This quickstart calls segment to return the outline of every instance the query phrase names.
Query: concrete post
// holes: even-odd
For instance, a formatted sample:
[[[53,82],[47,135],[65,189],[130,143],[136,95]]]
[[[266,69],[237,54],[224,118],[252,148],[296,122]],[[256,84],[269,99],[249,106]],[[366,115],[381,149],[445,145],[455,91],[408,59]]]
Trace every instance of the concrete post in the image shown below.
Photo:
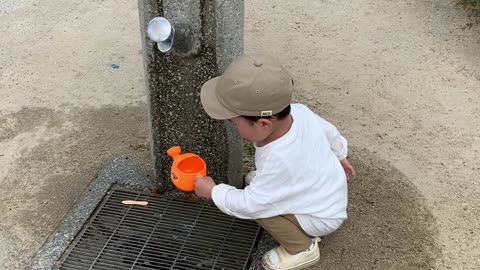
[[[242,147],[241,140],[228,122],[211,120],[202,109],[199,95],[202,84],[209,79],[219,75],[233,59],[243,51],[243,0],[139,0],[139,8],[145,72],[147,88],[152,149],[156,177],[163,191],[172,187],[169,175],[171,161],[166,154],[167,148],[179,144],[185,152],[192,152],[201,156],[207,163],[208,174],[218,181],[240,187],[242,182],[241,170],[242,162]],[[156,43],[150,40],[146,34],[148,22],[155,17],[164,17],[170,21],[175,29],[173,50],[166,54],[159,51]]]

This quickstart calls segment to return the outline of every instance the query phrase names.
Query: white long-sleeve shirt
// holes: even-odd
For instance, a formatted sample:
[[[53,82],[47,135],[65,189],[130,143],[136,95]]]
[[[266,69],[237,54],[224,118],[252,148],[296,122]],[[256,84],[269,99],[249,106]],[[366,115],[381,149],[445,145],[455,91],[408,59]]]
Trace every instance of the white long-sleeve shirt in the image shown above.
[[[225,213],[244,219],[254,219],[265,218],[285,214],[295,214],[302,228],[310,235],[317,236],[326,234],[337,229],[347,216],[347,186],[345,173],[339,161],[347,157],[347,142],[333,125],[320,117],[305,106],[300,104],[291,104],[291,114],[293,121],[290,130],[280,138],[262,147],[256,147],[255,160],[257,172],[249,185],[242,190],[229,185],[223,184],[216,185],[212,191],[212,198],[217,207]]]

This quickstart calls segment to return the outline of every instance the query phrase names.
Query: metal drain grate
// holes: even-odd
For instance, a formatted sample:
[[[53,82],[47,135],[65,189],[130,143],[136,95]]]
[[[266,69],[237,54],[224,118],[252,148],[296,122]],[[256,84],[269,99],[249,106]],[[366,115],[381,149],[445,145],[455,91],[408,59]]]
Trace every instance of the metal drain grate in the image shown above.
[[[119,190],[115,190],[107,195],[93,215],[89,222],[73,242],[62,257],[58,269],[120,269],[219,269],[231,270],[240,269],[248,269],[250,262],[250,257],[258,241],[261,231],[255,222],[233,218],[222,213],[214,206],[204,203],[172,198],[152,197],[141,193]],[[147,207],[122,205],[121,200],[145,200],[149,202]]]

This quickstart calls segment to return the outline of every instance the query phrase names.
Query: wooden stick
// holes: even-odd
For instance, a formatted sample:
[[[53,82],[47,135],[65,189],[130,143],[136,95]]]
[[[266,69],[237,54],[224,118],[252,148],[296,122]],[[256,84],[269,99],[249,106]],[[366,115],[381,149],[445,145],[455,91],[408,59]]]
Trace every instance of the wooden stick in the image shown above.
[[[148,202],[146,201],[140,201],[128,200],[124,200],[123,202],[122,200],[122,204],[128,205],[132,205],[147,206],[148,204]]]

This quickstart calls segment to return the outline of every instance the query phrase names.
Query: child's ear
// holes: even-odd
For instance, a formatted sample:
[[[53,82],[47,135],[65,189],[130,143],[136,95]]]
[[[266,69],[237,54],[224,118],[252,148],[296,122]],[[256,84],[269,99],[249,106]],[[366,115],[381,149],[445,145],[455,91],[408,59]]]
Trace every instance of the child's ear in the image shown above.
[[[257,124],[258,124],[263,128],[272,128],[273,123],[271,123],[273,122],[269,120],[271,119],[261,118],[258,121],[257,119]]]

